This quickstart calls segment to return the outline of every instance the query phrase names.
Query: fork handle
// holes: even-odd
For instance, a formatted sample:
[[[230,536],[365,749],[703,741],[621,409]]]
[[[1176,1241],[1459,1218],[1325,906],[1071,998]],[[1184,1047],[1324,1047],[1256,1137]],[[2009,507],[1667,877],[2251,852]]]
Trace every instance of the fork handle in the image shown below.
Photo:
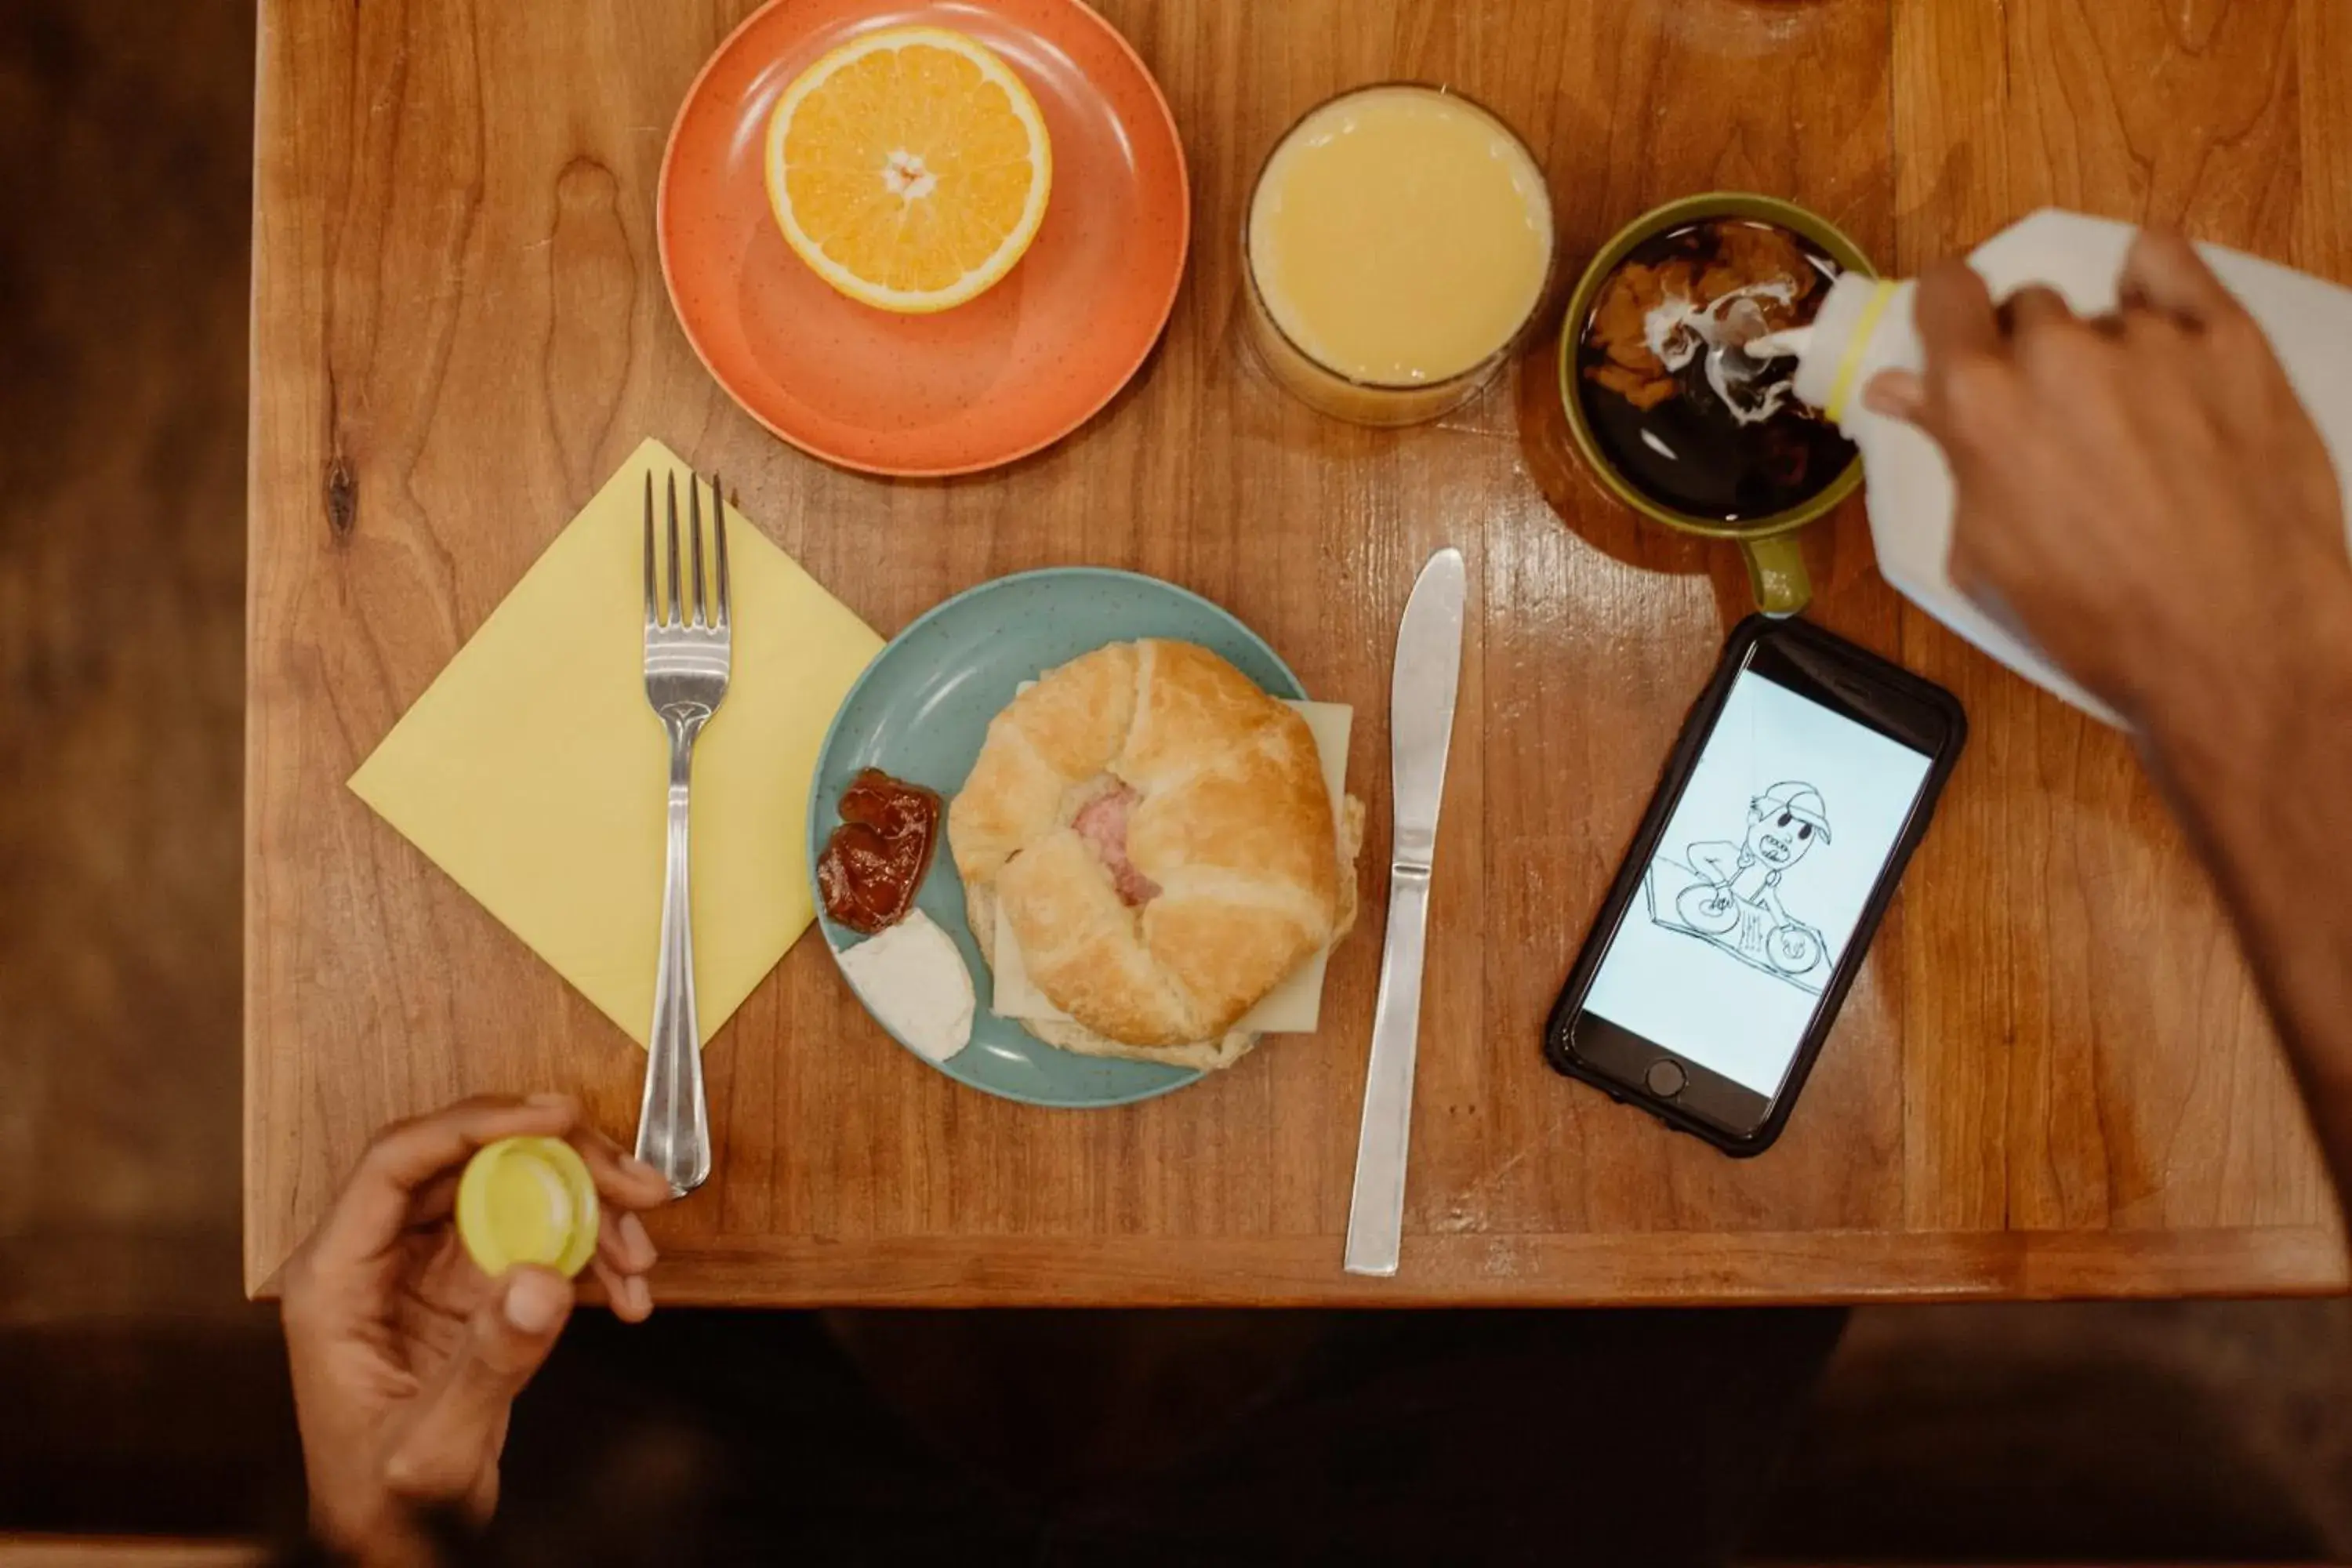
[[[667,1177],[674,1194],[682,1196],[708,1180],[711,1160],[695,993],[689,880],[689,805],[693,749],[699,724],[679,723],[668,726],[671,744],[667,807],[667,868],[654,1015],[651,1026],[646,1076],[635,1152]]]

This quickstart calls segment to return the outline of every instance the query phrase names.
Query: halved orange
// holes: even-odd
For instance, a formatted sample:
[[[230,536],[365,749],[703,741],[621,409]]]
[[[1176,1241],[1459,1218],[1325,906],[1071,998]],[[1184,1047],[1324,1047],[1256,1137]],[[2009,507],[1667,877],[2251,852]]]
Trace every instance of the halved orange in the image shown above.
[[[942,310],[973,299],[1008,274],[1033,241],[1045,214],[1052,176],[1051,145],[1032,94],[1002,58],[967,35],[932,26],[906,26],[866,33],[824,55],[786,89],[769,121],[765,166],[771,206],[789,245],[821,278],[845,296],[887,311],[915,313]]]

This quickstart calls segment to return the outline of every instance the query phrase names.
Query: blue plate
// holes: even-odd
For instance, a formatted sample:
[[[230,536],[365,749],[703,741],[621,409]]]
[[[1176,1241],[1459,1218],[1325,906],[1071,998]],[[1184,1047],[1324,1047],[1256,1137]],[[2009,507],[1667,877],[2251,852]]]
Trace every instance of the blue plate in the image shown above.
[[[1013,698],[1020,684],[1107,643],[1149,637],[1190,641],[1215,651],[1275,697],[1299,700],[1306,695],[1295,675],[1263,639],[1215,604],[1167,583],[1131,573],[1072,566],[1032,572],[987,582],[945,602],[912,623],[883,649],[851,689],[823,743],[810,800],[807,852],[811,874],[838,819],[837,803],[859,770],[871,766],[953,797],[977,759],[990,721]],[[1047,1045],[989,1010],[993,984],[966,921],[963,886],[943,841],[916,904],[953,938],[973,976],[979,1004],[971,1046],[937,1068],[960,1082],[1012,1100],[1051,1107],[1105,1108],[1152,1098],[1197,1080],[1198,1069],[1073,1054]],[[835,957],[862,938],[824,916],[818,895],[819,924]]]

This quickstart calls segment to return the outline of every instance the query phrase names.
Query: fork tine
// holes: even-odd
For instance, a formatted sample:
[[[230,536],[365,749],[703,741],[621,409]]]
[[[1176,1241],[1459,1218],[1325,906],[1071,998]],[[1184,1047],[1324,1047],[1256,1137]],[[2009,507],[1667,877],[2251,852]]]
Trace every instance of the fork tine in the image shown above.
[[[718,603],[716,625],[722,629],[730,628],[731,613],[731,593],[728,554],[725,491],[718,475],[713,472],[713,508]]]
[[[688,502],[693,592],[693,613],[690,624],[698,628],[709,625],[707,604],[698,477],[689,470]]]
[[[667,477],[667,575],[668,585],[667,625],[675,628],[681,624],[683,610],[683,584],[680,568],[680,545],[675,478],[674,471]]]
[[[645,477],[643,552],[646,624],[649,629],[657,624],[657,584],[655,542],[655,511],[652,476],[649,468]]]

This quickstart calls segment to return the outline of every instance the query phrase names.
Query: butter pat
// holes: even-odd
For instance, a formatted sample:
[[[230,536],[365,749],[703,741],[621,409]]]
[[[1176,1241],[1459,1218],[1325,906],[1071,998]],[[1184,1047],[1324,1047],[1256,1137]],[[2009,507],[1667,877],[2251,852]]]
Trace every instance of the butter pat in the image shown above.
[[[1328,948],[1304,962],[1234,1025],[1235,1031],[1256,1033],[1313,1033],[1319,1026],[1320,1003],[1329,952]],[[992,1013],[1000,1017],[1068,1022],[1068,1015],[1055,1007],[1028,975],[1002,901],[998,900],[993,946]],[[1294,700],[1288,704],[1300,713],[1314,738],[1336,823],[1345,812],[1345,764],[1352,725],[1351,705]]]
[[[846,979],[871,1014],[912,1050],[934,1062],[944,1062],[969,1045],[977,1006],[971,973],[951,938],[919,909],[899,922],[835,954]]]

